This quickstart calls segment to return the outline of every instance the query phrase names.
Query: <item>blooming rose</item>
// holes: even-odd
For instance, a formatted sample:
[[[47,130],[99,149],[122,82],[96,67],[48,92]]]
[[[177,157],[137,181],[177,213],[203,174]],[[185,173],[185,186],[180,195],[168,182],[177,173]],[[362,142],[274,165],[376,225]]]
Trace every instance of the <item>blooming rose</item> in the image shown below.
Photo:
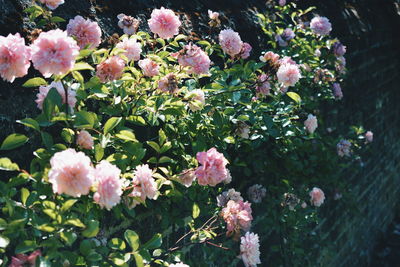
[[[172,73],[169,73],[158,81],[158,89],[164,92],[168,92],[173,94],[177,92],[178,88],[178,83],[176,75]]]
[[[11,264],[10,263],[9,267],[20,267],[29,266],[34,267],[36,262],[36,258],[39,256],[41,256],[41,251],[39,250],[35,250],[37,251],[32,252],[29,256],[24,254],[18,254],[12,257]]]
[[[227,224],[227,235],[240,232],[240,230],[248,231],[250,228],[252,219],[253,219],[252,215],[251,204],[247,202],[243,202],[242,200],[235,201],[233,200],[229,200],[224,208],[222,209],[221,214],[224,220]]]
[[[172,10],[161,7],[161,9],[154,9],[151,14],[151,18],[148,21],[149,27],[152,32],[160,36],[160,38],[165,39],[171,38],[179,33],[179,28],[181,25],[179,18]]]
[[[223,51],[227,54],[233,57],[241,52],[242,50],[243,43],[241,39],[239,34],[231,29],[225,29],[220,32],[219,37],[219,44],[220,44]]]
[[[367,131],[365,134],[366,141],[369,143],[371,143],[373,140],[373,132],[371,131]]]
[[[50,161],[51,167],[48,175],[50,184],[52,184],[53,192],[60,194],[64,193],[74,197],[79,197],[82,195],[87,195],[89,192],[93,182],[93,167],[92,169],[90,158],[86,156],[83,152],[77,152],[73,149],[68,149],[54,154]]]
[[[255,203],[260,203],[262,200],[266,195],[266,188],[259,184],[255,184],[248,188],[248,189],[247,193],[250,200]]]
[[[273,52],[269,51],[264,54],[265,55],[260,56],[260,61],[265,62],[269,62],[271,66],[272,65],[276,65],[280,62],[279,61],[280,56]]]
[[[343,98],[343,93],[341,87],[339,83],[333,83],[332,89],[334,97],[339,100]]]
[[[126,52],[122,54],[125,55],[128,59],[130,61],[132,60],[137,61],[140,59],[140,55],[142,51],[141,46],[141,44],[134,39],[124,38],[121,42],[116,45],[116,47],[122,49],[126,50]]]
[[[301,77],[300,71],[298,66],[293,64],[284,64],[279,67],[279,68],[277,72],[277,77],[279,82],[283,84],[286,87],[293,86],[298,82]]]
[[[205,97],[204,92],[200,89],[196,89],[189,92],[189,96],[190,100],[189,105],[190,110],[194,112],[195,111],[201,110],[205,104]]]
[[[152,171],[147,164],[145,165],[141,165],[137,166],[135,171],[134,172],[134,177],[132,181],[133,189],[133,190],[130,195],[132,197],[137,197],[141,199],[143,201],[145,201],[146,197],[150,199],[154,199],[156,198],[157,190],[157,185],[153,177],[152,178],[153,174]],[[135,205],[138,203],[137,201]]]
[[[159,65],[155,62],[148,58],[141,60],[138,63],[139,67],[142,69],[143,73],[144,76],[151,77],[159,74]]]
[[[25,46],[25,41],[18,32],[14,35],[9,34],[7,37],[0,36],[0,75],[5,81],[14,82],[15,78],[22,77],[26,75],[30,66],[31,51],[30,47]]]
[[[309,194],[311,198],[310,200],[311,204],[317,207],[321,206],[324,202],[325,198],[324,192],[320,189],[316,187],[315,186]]]
[[[289,64],[296,65],[297,67],[297,63],[290,57],[287,56],[283,57],[283,58],[279,60],[279,64],[282,65]]]
[[[199,47],[190,43],[190,44],[186,45],[182,51],[178,53],[178,61],[181,66],[185,67],[189,67],[188,73],[192,73],[199,74],[208,73],[211,63],[211,61],[206,53]]]
[[[125,64],[124,60],[117,56],[112,56],[98,65],[97,66],[96,74],[99,78],[101,82],[105,83],[111,81],[120,79],[123,73],[124,68]]]
[[[347,140],[342,140],[344,139],[340,140],[338,144],[337,145],[337,152],[340,157],[349,156],[350,156],[351,152],[351,143]]]
[[[109,210],[120,202],[121,197],[122,193],[122,181],[120,177],[121,172],[119,168],[105,160],[102,160],[96,167],[94,171],[94,176],[96,180],[97,184],[97,191],[94,195],[93,198],[96,203],[100,205],[100,207],[105,208]]]
[[[258,235],[253,233],[248,232],[243,236],[241,238],[240,251],[240,255],[243,262],[246,267],[254,267],[259,264],[261,264],[260,258],[259,243],[259,239]]]
[[[221,207],[224,207],[227,203],[229,200],[238,201],[240,200],[243,201],[243,198],[241,197],[241,193],[237,191],[234,190],[236,189],[229,189],[228,191],[224,191],[224,192],[217,196],[217,205]]]
[[[219,14],[218,12],[214,12],[210,10],[208,10],[208,15],[211,20],[217,20],[219,18]]]
[[[68,36],[67,32],[58,29],[40,33],[39,37],[35,40],[31,46],[32,52],[32,61],[35,68],[41,72],[43,76],[47,78],[54,74],[59,75],[64,74],[71,70],[75,64],[75,60],[79,53],[79,47],[74,39]]]
[[[182,184],[186,186],[186,187],[190,187],[195,179],[196,179],[195,172],[195,171],[191,169],[192,170],[185,170],[180,174],[179,178]]]
[[[70,88],[67,89],[67,95],[61,81],[54,82],[54,80],[50,85],[46,86],[40,86],[39,88],[39,92],[36,96],[38,98],[34,101],[37,103],[37,107],[41,109],[43,108],[43,104],[47,96],[49,91],[53,88],[55,88],[60,95],[62,99],[62,104],[67,104],[67,100],[68,101],[68,105],[73,109],[77,101],[76,98],[76,92]]]
[[[258,76],[256,88],[257,93],[258,93],[265,96],[265,95],[269,95],[270,93],[271,86],[268,80],[269,77],[265,74],[260,74],[262,75]]]
[[[304,122],[305,127],[307,131],[311,134],[314,133],[314,132],[318,126],[317,121],[317,119],[315,115],[309,114],[307,118]]]
[[[250,51],[251,53],[252,48],[250,44],[246,42],[244,42],[242,47],[241,54],[241,58],[244,59],[248,58],[250,55]]]
[[[85,130],[82,130],[78,135],[76,142],[77,144],[78,145],[85,149],[93,149],[94,143],[93,138],[90,134],[90,133]]]
[[[118,20],[118,25],[122,30],[123,28],[124,33],[128,35],[132,35],[135,34],[139,26],[139,21],[136,19],[130,16],[128,16],[124,14],[119,14],[117,17],[119,21]]]
[[[341,42],[337,41],[338,42],[335,42],[332,46],[333,51],[336,56],[339,57],[343,56],[346,52],[346,46],[344,46]]]
[[[226,165],[228,162],[222,153],[219,153],[215,148],[211,148],[206,152],[198,152],[196,156],[197,161],[202,165],[198,167],[195,172],[197,177],[199,185],[207,185],[214,186],[227,178],[227,172]]]
[[[64,0],[40,0],[41,3],[46,5],[49,9],[53,10],[57,8],[60,5],[64,3]]]
[[[328,21],[330,20],[325,17],[323,17],[317,16],[312,19],[310,23],[310,27],[316,35],[328,35],[332,29],[331,23]]]
[[[98,47],[101,42],[101,37],[102,33],[100,28],[97,22],[94,22],[88,19],[85,20],[83,17],[78,15],[73,19],[70,20],[67,26],[67,31],[68,35],[76,38],[77,42],[81,49],[82,49],[88,45],[90,45],[89,48],[92,49]]]

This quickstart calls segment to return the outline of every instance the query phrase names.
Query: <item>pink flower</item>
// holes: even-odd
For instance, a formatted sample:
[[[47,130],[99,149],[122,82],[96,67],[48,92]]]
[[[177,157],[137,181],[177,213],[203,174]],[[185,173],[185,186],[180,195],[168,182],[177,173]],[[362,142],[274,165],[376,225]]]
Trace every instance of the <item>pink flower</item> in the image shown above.
[[[139,26],[139,21],[136,19],[130,16],[128,16],[124,14],[119,14],[117,17],[119,21],[118,20],[118,25],[122,30],[123,28],[124,33],[128,35],[132,35],[135,34]]]
[[[343,98],[343,93],[341,87],[339,83],[333,83],[333,87],[332,88],[334,97],[339,100]]]
[[[20,267],[29,266],[34,267],[36,262],[36,258],[41,256],[41,251],[39,250],[35,250],[37,251],[32,252],[29,256],[24,254],[17,254],[17,255],[12,257],[12,260],[10,265],[8,266],[11,267]]]
[[[133,39],[124,38],[121,42],[116,45],[116,47],[122,49],[126,50],[126,53],[123,53],[128,59],[130,61],[132,60],[137,61],[140,59],[140,55],[142,51],[140,43]]]
[[[15,78],[22,77],[26,75],[30,66],[31,51],[30,47],[25,46],[25,41],[18,32],[14,35],[9,34],[7,37],[0,36],[0,75],[5,81],[14,82]]]
[[[122,193],[122,181],[120,177],[121,172],[119,168],[105,160],[102,160],[96,167],[94,171],[94,176],[96,180],[97,184],[97,191],[94,195],[93,198],[96,203],[100,205],[101,208],[105,208],[109,210],[120,202]]]
[[[347,140],[341,139],[337,145],[337,152],[340,157],[349,156],[350,156],[351,152],[351,143]]]
[[[367,131],[365,134],[365,138],[368,143],[371,143],[373,140],[373,132],[371,131]]]
[[[250,230],[251,222],[253,220],[252,213],[251,204],[247,202],[243,202],[242,200],[235,201],[233,200],[229,200],[225,208],[222,209],[221,214],[224,220],[227,224],[227,235],[230,235],[234,233],[238,233],[242,230],[246,231]]]
[[[224,192],[217,196],[217,205],[221,207],[224,207],[227,203],[229,200],[238,201],[243,201],[243,198],[241,197],[241,193],[237,191],[234,190],[236,189],[229,189],[228,191],[224,191]]]
[[[133,189],[133,190],[130,195],[132,197],[137,197],[141,199],[143,201],[145,201],[146,197],[150,199],[154,199],[156,198],[157,190],[157,184],[152,176],[153,175],[152,171],[147,164],[145,165],[141,165],[137,166],[135,171],[134,172],[134,177],[132,181]],[[134,205],[139,204],[136,201]]]
[[[317,207],[319,207],[324,203],[325,197],[324,192],[320,189],[316,187],[315,186],[309,194],[311,198],[310,200],[311,204]]]
[[[94,143],[93,138],[90,134],[90,133],[85,130],[82,130],[78,135],[76,142],[78,146],[79,146],[85,149],[93,149]]]
[[[279,67],[279,68],[277,72],[277,77],[279,82],[283,84],[286,87],[293,86],[298,82],[301,77],[300,71],[298,66],[293,64],[284,64]]]
[[[255,203],[261,203],[263,197],[264,198],[266,195],[266,188],[259,184],[254,184],[253,186],[249,187],[247,193],[250,200]]]
[[[282,6],[286,5],[286,0],[279,0],[279,5]]]
[[[239,34],[231,29],[225,29],[220,32],[219,37],[219,43],[221,47],[224,52],[232,57],[233,57],[241,52],[243,44]]]
[[[214,12],[210,10],[208,10],[208,15],[211,20],[217,20],[219,18],[219,14],[218,12]]]
[[[306,129],[310,134],[314,133],[314,132],[318,126],[317,119],[315,115],[309,114],[307,118],[304,122],[304,124]]]
[[[242,47],[241,54],[241,58],[243,59],[247,59],[250,55],[250,51],[251,53],[252,48],[250,44],[246,42],[244,42]]]
[[[178,56],[178,60],[179,64],[183,67],[189,67],[188,73],[192,73],[199,74],[208,73],[211,63],[211,62],[207,54],[199,47],[190,43],[190,44],[185,46],[183,50],[179,52]]]
[[[268,76],[266,74],[262,74],[259,76],[258,77],[256,89],[257,93],[258,93],[265,96],[265,95],[269,95],[270,93],[271,86],[268,80]]]
[[[64,0],[40,0],[41,3],[46,5],[49,9],[53,10],[57,8],[60,5],[64,3]]]
[[[336,66],[337,71],[341,72],[339,73],[344,73],[345,71],[346,63],[346,59],[342,56],[337,58],[339,59],[338,60]]]
[[[93,182],[93,167],[92,169],[90,158],[86,156],[83,152],[77,152],[73,149],[69,149],[55,153],[51,160],[50,159],[51,168],[48,175],[50,184],[52,184],[53,192],[60,194],[64,193],[74,197],[79,197],[82,195],[87,195],[89,192]]]
[[[37,107],[42,110],[44,101],[47,96],[48,92],[53,88],[55,88],[60,95],[62,99],[62,104],[66,104],[68,100],[68,105],[72,108],[74,108],[77,101],[76,96],[76,92],[70,88],[67,89],[67,95],[66,97],[64,86],[63,86],[61,81],[54,82],[54,80],[50,85],[46,86],[40,86],[39,88],[39,92],[36,96],[38,98],[34,101],[37,103]]]
[[[222,153],[219,153],[215,148],[211,148],[206,152],[198,152],[196,156],[197,160],[201,165],[196,170],[196,176],[200,185],[207,185],[214,186],[227,178],[227,172],[226,165],[228,162]]]
[[[325,17],[323,17],[317,16],[312,19],[310,23],[310,27],[316,35],[328,35],[332,29],[331,23],[328,21],[330,20]]]
[[[272,65],[274,65],[278,64],[280,56],[273,52],[269,51],[264,54],[265,55],[260,56],[260,61],[264,62],[268,62]]]
[[[99,78],[101,82],[105,83],[110,81],[117,80],[122,76],[125,65],[125,64],[124,60],[117,56],[112,56],[98,65],[97,64],[97,69],[96,74]]]
[[[176,75],[174,73],[170,73],[168,74],[159,80],[158,85],[158,89],[164,92],[167,92],[173,94],[177,92],[178,88],[178,83]]]
[[[179,33],[179,28],[181,25],[179,18],[172,10],[161,7],[161,9],[154,9],[151,14],[151,18],[148,21],[149,27],[152,32],[160,36],[160,38],[165,39],[171,38]]]
[[[201,110],[204,107],[205,103],[205,96],[204,92],[200,89],[195,89],[190,92],[189,95],[190,100],[189,105],[190,110],[194,112],[195,111]]]
[[[338,42],[335,42],[332,46],[333,51],[336,56],[339,57],[343,56],[346,52],[346,46],[344,46],[341,42],[337,41]]]
[[[189,187],[191,186],[193,182],[196,178],[194,170],[190,169],[192,170],[185,170],[180,174],[179,179],[183,185],[187,186],[185,187]]]
[[[85,20],[82,16],[76,16],[75,18],[70,20],[68,24],[66,29],[69,36],[72,36],[76,38],[77,42],[81,49],[82,49],[89,45],[89,49],[93,49],[99,46],[101,42],[101,37],[102,33],[100,28],[97,22],[94,22],[88,19]]]
[[[32,61],[35,68],[41,72],[43,76],[47,78],[54,74],[59,75],[67,73],[68,71],[72,69],[75,63],[75,59],[79,53],[79,47],[74,39],[68,36],[67,32],[58,29],[40,33],[39,37],[35,40],[31,46],[32,52]]]
[[[159,74],[159,65],[155,62],[148,58],[141,60],[138,63],[139,67],[142,69],[144,77],[145,76],[150,77],[155,76]]]
[[[283,58],[279,60],[279,64],[281,65],[288,64],[297,65],[297,63],[290,57],[287,56],[283,57]]]
[[[259,243],[259,239],[258,235],[253,233],[248,232],[243,236],[241,238],[240,251],[241,257],[245,266],[246,267],[254,267],[261,263],[260,258]]]

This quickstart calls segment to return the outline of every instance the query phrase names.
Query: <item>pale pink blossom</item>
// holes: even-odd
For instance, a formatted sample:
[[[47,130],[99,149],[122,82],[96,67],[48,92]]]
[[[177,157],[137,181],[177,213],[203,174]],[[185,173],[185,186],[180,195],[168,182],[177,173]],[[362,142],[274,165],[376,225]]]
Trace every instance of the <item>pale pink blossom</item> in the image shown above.
[[[251,222],[253,219],[251,205],[248,201],[244,202],[241,200],[236,201],[232,200],[229,200],[224,208],[222,209],[221,214],[224,220],[227,224],[227,235],[229,235],[240,232],[240,230],[246,231],[250,230]]]
[[[232,182],[232,178],[231,173],[229,169],[227,169],[227,176],[225,180],[223,180],[223,183],[226,185]]]
[[[118,25],[122,30],[123,28],[124,33],[128,35],[132,35],[135,34],[139,26],[139,21],[136,19],[130,16],[128,16],[124,14],[119,14],[117,17],[119,21],[118,20]]]
[[[7,81],[12,82],[17,78],[22,77],[26,75],[30,66],[31,50],[29,46],[25,46],[25,40],[21,37],[19,33],[13,34],[15,35],[10,34],[6,37],[0,36],[0,75],[3,79]]]
[[[204,107],[205,103],[205,96],[204,92],[200,89],[196,89],[189,92],[189,100],[190,98],[189,107],[192,112],[200,110]]]
[[[279,0],[279,5],[282,6],[286,5],[286,0]]]
[[[307,206],[306,202],[303,202],[301,205],[301,206],[304,210]]]
[[[190,267],[190,266],[181,262],[178,263],[168,265],[170,266],[168,267]]]
[[[219,37],[219,43],[221,47],[224,52],[232,57],[233,57],[240,53],[242,50],[243,43],[241,39],[239,34],[231,29],[225,29],[220,32]]]
[[[79,47],[74,39],[68,36],[66,32],[58,29],[40,33],[39,37],[35,40],[31,46],[32,52],[32,61],[35,68],[41,72],[43,76],[47,78],[54,74],[59,75],[64,74],[71,70],[74,66],[76,58],[79,54]]]
[[[50,184],[52,184],[53,192],[60,194],[64,193],[74,197],[78,197],[88,194],[93,183],[93,170],[90,159],[82,152],[77,152],[73,149],[68,149],[54,154],[50,161],[51,167],[48,175]]]
[[[186,187],[190,187],[196,178],[195,171],[192,169],[188,170],[185,170],[180,174],[179,179],[182,184]]]
[[[345,73],[346,65],[346,61],[345,57],[342,56],[337,58],[338,60],[335,66],[338,72],[339,71],[341,73]]]
[[[251,201],[255,203],[261,203],[263,197],[264,198],[266,195],[266,188],[259,184],[255,184],[248,188],[248,189],[247,193],[250,200]]]
[[[151,14],[151,18],[148,21],[149,27],[151,31],[159,36],[160,38],[165,39],[171,38],[179,33],[179,28],[181,25],[179,18],[172,10],[161,7],[161,9],[154,9]]]
[[[141,165],[137,166],[134,172],[134,177],[132,181],[133,190],[130,195],[132,197],[136,197],[141,199],[141,201],[145,201],[146,198],[153,199],[155,199],[157,194],[157,184],[152,176],[153,176],[153,172],[152,171],[147,164],[145,165]],[[138,204],[139,203],[135,201],[134,205]]]
[[[40,86],[39,88],[39,92],[36,96],[38,98],[34,101],[37,103],[37,107],[41,109],[43,108],[43,104],[47,96],[49,91],[53,88],[55,88],[60,95],[62,99],[62,103],[65,104],[68,102],[68,106],[72,108],[74,108],[77,101],[76,96],[76,91],[71,89],[72,88],[67,88],[67,95],[66,95],[64,86],[63,85],[61,81],[57,81],[57,82],[53,81],[50,85],[46,86]]]
[[[101,42],[101,37],[102,33],[100,28],[97,22],[94,22],[88,19],[85,20],[83,17],[78,15],[73,19],[70,20],[68,24],[66,29],[69,36],[75,37],[76,40],[81,49],[82,49],[89,45],[88,49],[93,49],[99,46]]]
[[[129,61],[134,60],[132,61],[137,61],[140,59],[140,55],[142,51],[141,44],[134,39],[124,38],[121,42],[116,45],[117,48],[124,49],[126,52],[122,54],[125,55],[128,59]]]
[[[148,58],[141,60],[138,63],[139,67],[141,68],[144,76],[150,77],[155,76],[159,74],[159,65],[154,61]]]
[[[304,125],[306,129],[310,134],[314,133],[314,132],[318,126],[318,124],[316,116],[309,114],[307,118],[304,122]]]
[[[46,5],[49,9],[53,10],[57,8],[59,5],[64,4],[64,0],[40,0],[41,3]]]
[[[227,171],[226,166],[228,163],[227,159],[225,158],[223,154],[218,152],[215,148],[211,148],[206,152],[197,152],[196,158],[200,165],[196,170],[196,176],[198,180],[199,185],[207,185],[214,186],[221,182],[227,178]]]
[[[343,98],[343,93],[341,87],[339,83],[333,83],[332,89],[334,97],[339,100]]]
[[[332,49],[334,53],[337,57],[339,57],[343,56],[346,52],[346,46],[345,46],[340,42],[339,41],[335,42],[332,46]]]
[[[337,152],[340,157],[349,156],[351,155],[351,143],[347,140],[341,139],[337,145]]]
[[[250,55],[251,50],[252,52],[252,48],[250,44],[246,42],[244,42],[242,48],[241,52],[240,54],[242,59],[247,59]]]
[[[210,10],[208,10],[208,15],[211,20],[217,20],[219,18],[219,14],[218,12],[214,12]]]
[[[314,56],[319,57],[321,56],[321,52],[320,49],[316,49],[314,52]]]
[[[270,93],[271,86],[268,80],[269,80],[269,76],[263,73],[259,76],[258,77],[256,87],[257,94],[258,93],[264,96],[269,95]]]
[[[77,145],[85,149],[93,149],[94,143],[93,138],[90,134],[90,133],[85,130],[81,130],[83,131],[80,131],[77,137],[76,144],[77,142]]]
[[[324,203],[325,197],[324,193],[320,188],[314,187],[310,192],[309,194],[311,198],[310,200],[311,204],[317,207],[319,207]]]
[[[178,81],[176,75],[173,73],[169,73],[158,81],[158,89],[164,92],[169,92],[167,93],[175,94],[178,90]]]
[[[288,28],[286,28],[283,32],[282,34],[278,35],[275,36],[275,40],[278,42],[279,46],[284,47],[285,47],[289,44],[287,43],[294,38],[295,38],[295,34],[292,29]]]
[[[227,203],[229,200],[238,201],[243,201],[243,198],[241,197],[241,193],[237,191],[234,189],[229,189],[228,191],[224,191],[224,192],[217,196],[217,205],[221,207],[224,207]]]
[[[298,82],[301,77],[300,71],[298,66],[293,64],[284,64],[279,67],[279,68],[277,72],[277,76],[278,80],[282,85],[286,87],[293,86]]]
[[[371,143],[373,140],[373,132],[371,131],[367,131],[365,134],[365,138],[368,143]]]
[[[316,35],[328,35],[332,29],[332,26],[328,18],[324,17],[317,16],[312,19],[310,23],[310,27]]]
[[[297,65],[297,63],[290,57],[287,56],[283,57],[283,58],[279,60],[279,64],[282,65],[288,64]]]
[[[269,51],[264,54],[265,55],[260,56],[260,61],[264,62],[268,62],[272,65],[276,65],[280,62],[279,61],[280,56],[277,54],[271,51]]]
[[[41,256],[41,251],[39,250],[35,250],[37,251],[32,252],[29,256],[24,254],[18,254],[12,257],[11,260],[11,264],[8,266],[11,267],[26,267],[24,266],[34,267],[36,262],[36,258]]]
[[[99,78],[101,82],[105,83],[111,81],[120,79],[123,74],[125,64],[124,60],[117,56],[113,56],[99,64],[97,66],[96,74]]]
[[[105,160],[102,160],[96,167],[94,171],[94,175],[97,185],[97,190],[93,197],[94,201],[99,204],[101,208],[105,208],[109,210],[114,206],[120,203],[122,192],[122,181],[120,178],[121,171],[119,168]]]
[[[245,267],[255,267],[259,264],[261,264],[260,258],[259,243],[259,239],[258,235],[253,233],[248,232],[243,236],[241,237],[240,252],[240,256],[244,263]]]
[[[188,73],[192,73],[199,74],[208,73],[211,64],[211,60],[210,60],[208,55],[199,47],[190,43],[190,44],[186,45],[183,50],[179,52],[178,57],[178,61],[181,66],[185,67],[189,67]]]

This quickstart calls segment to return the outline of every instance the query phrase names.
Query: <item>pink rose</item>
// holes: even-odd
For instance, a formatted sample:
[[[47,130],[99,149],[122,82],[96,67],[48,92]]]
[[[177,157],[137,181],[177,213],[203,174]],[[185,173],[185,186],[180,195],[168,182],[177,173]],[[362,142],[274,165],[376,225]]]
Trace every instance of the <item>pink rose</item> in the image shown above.
[[[76,96],[76,92],[70,88],[67,88],[67,95],[66,95],[64,86],[63,85],[61,81],[54,82],[54,80],[50,85],[46,86],[40,86],[39,88],[39,92],[36,96],[38,98],[34,101],[37,103],[37,107],[42,110],[44,101],[47,96],[48,92],[53,88],[55,88],[60,95],[62,99],[62,103],[65,104],[68,102],[68,105],[72,108],[74,108],[77,101]]]
[[[17,78],[22,77],[26,75],[30,66],[31,52],[30,47],[25,46],[25,41],[18,32],[14,35],[9,34],[7,37],[0,36],[0,75],[3,79],[7,81],[12,82]]]
[[[337,57],[339,57],[343,56],[346,52],[346,46],[345,46],[340,42],[339,41],[335,42],[332,46],[332,49],[334,53]]]
[[[341,139],[337,145],[337,152],[340,157],[349,156],[351,155],[351,143],[347,140]]]
[[[269,77],[265,74],[260,74],[262,75],[258,76],[256,88],[257,93],[258,93],[264,96],[269,95],[270,93],[271,86],[268,80]]]
[[[218,12],[214,12],[210,10],[208,10],[208,15],[211,20],[217,20],[219,18],[219,14]]]
[[[200,110],[204,107],[205,103],[205,96],[204,92],[200,89],[196,89],[189,92],[189,100],[190,98],[189,107],[192,112]]]
[[[190,187],[196,178],[194,170],[190,169],[192,170],[185,170],[180,174],[179,179],[184,186],[189,187]]]
[[[135,171],[134,172],[134,177],[132,181],[133,190],[130,195],[132,197],[137,197],[141,199],[143,202],[147,198],[151,199],[155,199],[158,190],[157,189],[157,184],[152,176],[153,176],[152,170],[149,168],[147,164],[145,165],[141,165],[137,166]],[[134,205],[138,204],[140,202],[134,201]]]
[[[217,205],[221,207],[224,207],[227,203],[229,200],[238,201],[243,201],[243,198],[241,197],[241,193],[237,191],[234,189],[229,189],[228,191],[224,191],[224,192],[217,196]]]
[[[261,264],[260,258],[259,243],[259,239],[258,235],[253,233],[248,232],[243,236],[241,237],[240,252],[240,256],[244,263],[245,267],[254,267],[259,264]]]
[[[93,138],[90,134],[90,133],[84,130],[82,130],[78,135],[76,142],[78,146],[79,146],[85,149],[93,149],[94,143]]]
[[[192,73],[199,74],[208,73],[210,68],[211,62],[207,54],[199,47],[190,43],[190,44],[185,46],[183,50],[179,52],[178,56],[178,60],[179,64],[183,67],[189,67],[188,73]]]
[[[368,143],[371,143],[373,140],[373,132],[371,131],[367,131],[365,134],[365,138]]]
[[[179,33],[179,28],[181,25],[179,18],[172,10],[161,7],[161,9],[154,9],[151,14],[151,18],[148,21],[149,27],[152,32],[160,36],[160,38],[165,39],[171,38]]]
[[[119,21],[118,20],[118,25],[122,30],[123,28],[124,33],[128,35],[132,35],[135,34],[139,26],[139,21],[136,19],[130,16],[128,16],[124,14],[119,14],[117,17]]]
[[[200,185],[207,185],[214,186],[227,178],[227,172],[226,165],[228,162],[222,153],[219,153],[215,148],[211,148],[206,152],[198,152],[196,156],[197,160],[201,165],[196,169],[196,176]]]
[[[141,60],[138,63],[139,67],[141,68],[144,76],[150,77],[155,76],[159,74],[159,65],[155,62],[148,58]]]
[[[53,10],[57,8],[60,5],[64,3],[64,0],[40,0],[41,3],[46,5],[49,9]]]
[[[253,220],[252,213],[251,204],[247,202],[243,202],[242,200],[235,201],[233,200],[229,200],[226,205],[226,207],[222,209],[221,214],[224,220],[227,224],[227,235],[235,234],[240,232],[240,230],[246,231],[250,230],[251,222]]]
[[[241,58],[243,59],[247,59],[250,55],[251,50],[252,52],[252,48],[250,44],[246,42],[244,42],[242,47],[241,54]]]
[[[69,36],[75,37],[80,48],[82,49],[89,45],[89,49],[93,49],[99,46],[101,42],[101,37],[102,33],[100,28],[97,22],[94,22],[88,19],[85,20],[82,16],[76,16],[75,18],[70,20],[67,26],[67,32]]]
[[[314,133],[314,132],[318,126],[317,119],[315,115],[309,114],[307,118],[304,122],[304,124],[306,129],[310,134]]]
[[[116,45],[116,47],[122,49],[126,50],[126,52],[122,54],[125,55],[128,59],[130,61],[132,60],[137,61],[140,59],[140,55],[142,51],[141,46],[141,44],[134,39],[132,39],[124,38],[121,42]]]
[[[264,54],[265,55],[260,56],[260,61],[264,62],[268,62],[272,65],[276,65],[280,62],[279,61],[280,56],[273,52],[269,51]]]
[[[320,189],[316,187],[315,186],[309,194],[311,198],[310,200],[311,204],[317,207],[319,207],[324,203],[325,197],[324,192]]]
[[[117,56],[112,56],[98,65],[97,64],[97,69],[96,73],[97,77],[99,77],[100,81],[104,83],[111,81],[120,79],[122,77],[125,64],[124,60]]]
[[[279,68],[277,72],[277,77],[279,82],[285,87],[293,86],[298,82],[301,77],[300,71],[298,66],[293,64],[284,64],[279,67]]]
[[[27,266],[34,267],[36,262],[36,258],[41,256],[41,251],[39,250],[35,250],[37,251],[32,252],[29,256],[24,254],[18,254],[12,257],[12,260],[10,265],[8,266],[11,267],[22,267]]]
[[[317,16],[312,19],[310,23],[310,27],[316,35],[328,35],[332,29],[331,23],[328,21],[330,20],[325,17],[323,17]]]
[[[225,29],[220,32],[219,37],[219,43],[221,47],[224,52],[232,57],[233,57],[240,53],[242,49],[243,43],[238,33],[234,31],[231,29]]]

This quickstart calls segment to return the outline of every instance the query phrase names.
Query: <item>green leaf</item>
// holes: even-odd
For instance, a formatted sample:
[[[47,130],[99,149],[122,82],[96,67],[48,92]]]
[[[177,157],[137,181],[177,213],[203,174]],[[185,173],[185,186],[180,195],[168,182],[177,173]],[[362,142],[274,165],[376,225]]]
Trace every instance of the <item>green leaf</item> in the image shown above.
[[[70,219],[65,222],[65,224],[67,224],[82,228],[86,227],[85,226],[80,219],[76,218],[74,219]],[[94,228],[92,229],[90,225],[85,229],[87,230],[83,231],[83,235],[87,237],[93,237],[91,236],[86,236],[85,233],[89,233],[85,231],[88,230],[93,230],[88,232],[93,234],[95,231],[95,226],[91,226]],[[97,235],[98,229],[97,227],[97,231],[95,235]],[[98,228],[98,225],[97,226]]]
[[[90,240],[86,240],[88,239],[84,240],[80,243],[80,247],[79,248],[80,252],[84,255],[88,255],[90,253],[92,246]]]
[[[99,222],[95,220],[90,220],[88,224],[86,229],[82,232],[83,236],[90,238],[90,237],[94,237],[98,234],[99,230]]]
[[[15,163],[13,163],[10,159],[3,157],[5,158],[0,158],[0,170],[7,171],[19,171],[19,166]]]
[[[287,95],[297,103],[300,103],[301,102],[301,98],[297,93],[293,92],[287,92]]]
[[[124,250],[126,247],[126,245],[124,241],[118,238],[113,238],[108,242],[108,246],[113,249],[118,250]]]
[[[131,131],[125,130],[121,130],[118,134],[114,135],[118,138],[123,140],[137,142],[137,140],[134,133]]]
[[[77,235],[73,232],[61,232],[60,234],[60,238],[69,246],[70,246],[74,243],[77,238]]]
[[[61,136],[64,140],[64,141],[68,143],[72,143],[73,142],[73,138],[75,134],[73,130],[68,128],[63,128],[61,132]]]
[[[100,161],[103,158],[104,154],[104,148],[100,145],[102,144],[96,144],[94,148],[95,150],[95,157],[96,161]]]
[[[36,249],[37,245],[36,245],[35,241],[30,240],[26,240],[19,244],[18,244],[15,250],[15,254],[21,254],[32,251],[35,249]]]
[[[193,219],[195,219],[199,217],[200,213],[200,209],[197,203],[193,203],[192,210],[192,215]]]
[[[45,114],[46,118],[50,121],[53,115],[56,106],[60,108],[62,104],[62,98],[56,88],[51,88],[46,97],[43,104],[43,114]]]
[[[36,226],[35,228],[41,231],[48,232],[50,233],[55,231],[56,229],[56,228],[48,224],[42,224],[44,225]]]
[[[50,21],[54,23],[56,23],[65,22],[66,20],[62,18],[57,16],[54,16],[50,18]]]
[[[0,148],[0,150],[11,150],[21,146],[26,143],[29,139],[29,138],[22,134],[19,134],[16,133],[9,135],[3,142]]]
[[[85,62],[80,62],[76,63],[73,69],[72,70],[72,71],[87,70],[94,70],[94,68],[92,66]]]
[[[147,144],[151,147],[158,153],[160,152],[160,146],[156,143],[153,141],[147,141]]]
[[[134,254],[133,252],[133,255],[135,259],[136,267],[144,267],[143,259],[141,255],[139,253],[135,252]]]
[[[133,251],[137,251],[137,250],[139,247],[139,238],[138,234],[134,231],[130,230],[126,230],[124,234],[125,239],[131,247],[132,247]]]
[[[166,142],[161,148],[160,153],[164,153],[169,150],[172,146],[172,143],[170,142]]]
[[[104,126],[104,134],[106,134],[108,133],[118,125],[122,119],[121,117],[113,117],[109,119],[108,119]]]
[[[147,242],[143,245],[143,248],[148,249],[154,249],[159,248],[162,244],[162,235],[159,233],[157,233]]]
[[[40,131],[40,127],[37,121],[31,118],[27,118],[22,120],[18,120],[15,122],[22,124],[26,126],[34,129],[38,131]]]
[[[6,248],[10,242],[10,241],[7,237],[0,235],[0,248]]]
[[[41,132],[41,135],[43,143],[46,147],[47,149],[51,149],[51,148],[53,145],[54,144],[52,136],[50,134],[46,132]]]
[[[38,87],[42,85],[47,85],[46,79],[45,81],[43,78],[37,77],[36,78],[32,78],[26,81],[22,86],[25,87]]]
[[[93,112],[88,112],[83,110],[76,113],[74,124],[76,128],[93,128],[96,119],[95,114],[91,113]]]
[[[76,199],[69,199],[71,200],[67,200],[62,206],[61,209],[61,213],[63,213],[69,210],[78,200]]]
[[[157,161],[162,164],[163,163],[168,163],[173,161],[170,157],[164,156],[163,156]]]
[[[29,190],[26,188],[21,188],[20,193],[21,191],[21,201],[24,206],[26,204],[26,200],[27,200],[30,194]]]

